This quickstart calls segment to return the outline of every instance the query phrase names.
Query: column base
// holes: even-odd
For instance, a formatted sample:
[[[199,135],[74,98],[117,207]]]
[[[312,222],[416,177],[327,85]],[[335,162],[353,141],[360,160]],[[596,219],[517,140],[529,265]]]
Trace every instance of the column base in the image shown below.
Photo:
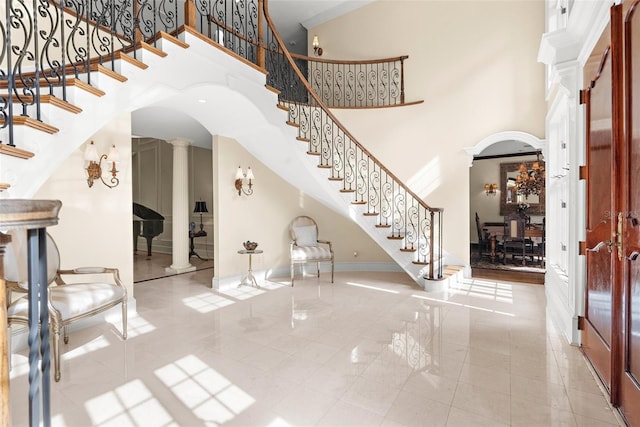
[[[188,266],[184,267],[176,267],[172,266],[168,267],[165,268],[165,274],[168,275],[174,275],[189,272],[196,271],[196,267],[192,265],[189,264]]]

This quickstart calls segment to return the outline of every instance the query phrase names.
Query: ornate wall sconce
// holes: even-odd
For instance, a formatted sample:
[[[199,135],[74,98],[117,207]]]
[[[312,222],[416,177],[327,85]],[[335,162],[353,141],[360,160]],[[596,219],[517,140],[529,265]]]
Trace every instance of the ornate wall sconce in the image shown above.
[[[87,182],[89,187],[92,187],[94,181],[100,179],[104,185],[110,188],[114,188],[119,184],[119,180],[117,177],[118,170],[116,168],[116,162],[120,160],[118,152],[114,144],[108,154],[99,155],[93,141],[91,141],[89,145],[87,145],[84,156],[85,160],[89,162],[89,164],[86,169],[88,175]],[[107,162],[111,162],[111,167],[110,171],[111,175],[110,184],[105,181],[102,176],[102,165],[101,167],[102,160],[106,160]]]
[[[314,51],[314,55],[320,57],[318,56],[322,56],[323,50],[319,45],[318,35],[314,35],[313,39],[312,44]]]
[[[487,183],[484,186],[486,196],[487,195],[496,195],[498,186],[497,185],[496,183],[491,184]]]
[[[255,178],[252,171],[250,167],[247,168],[246,174],[239,165],[236,173],[235,180],[235,187],[238,192],[239,197],[243,193],[248,196],[253,194],[252,186],[252,182]],[[244,184],[245,179],[249,181],[247,185],[248,189],[245,189]]]

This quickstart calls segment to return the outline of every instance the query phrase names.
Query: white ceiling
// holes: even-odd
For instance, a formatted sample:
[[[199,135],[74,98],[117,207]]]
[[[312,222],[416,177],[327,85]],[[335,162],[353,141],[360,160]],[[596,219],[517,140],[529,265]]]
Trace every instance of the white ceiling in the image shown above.
[[[372,2],[374,0],[269,0],[269,13],[279,33],[290,51],[301,54],[307,54],[307,30]]]

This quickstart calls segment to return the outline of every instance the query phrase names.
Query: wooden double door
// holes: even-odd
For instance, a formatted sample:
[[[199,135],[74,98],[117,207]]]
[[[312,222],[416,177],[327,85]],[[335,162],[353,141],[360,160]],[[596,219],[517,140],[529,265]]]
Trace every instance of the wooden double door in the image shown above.
[[[592,65],[586,64],[584,72],[588,88],[581,92],[586,105],[587,165],[582,175],[587,181],[586,255],[587,263],[587,282],[584,321],[582,325],[582,348],[608,391],[612,402],[630,425],[640,426],[640,10],[640,0],[612,6],[609,26],[594,50]]]

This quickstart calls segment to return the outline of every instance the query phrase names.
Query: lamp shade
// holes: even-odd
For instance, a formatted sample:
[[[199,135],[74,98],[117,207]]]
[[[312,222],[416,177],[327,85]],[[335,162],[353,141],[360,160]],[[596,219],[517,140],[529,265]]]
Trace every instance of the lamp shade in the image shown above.
[[[248,166],[246,177],[247,179],[251,180],[255,179],[255,178],[253,174],[252,169],[249,167]]]
[[[96,148],[93,141],[91,141],[89,145],[87,145],[84,155],[85,160],[90,161],[98,162],[99,160],[99,156]]]
[[[239,165],[238,168],[236,172],[235,178],[236,180],[245,178],[244,177],[244,174],[242,169]]]
[[[196,201],[195,207],[194,209],[194,213],[199,213],[208,212],[207,206],[205,201]]]
[[[318,36],[316,35],[314,35],[312,43],[312,46],[315,48],[319,47],[319,43]]]
[[[117,149],[115,145],[112,145],[107,157],[109,161],[113,162],[117,162],[120,161],[119,151]]]

